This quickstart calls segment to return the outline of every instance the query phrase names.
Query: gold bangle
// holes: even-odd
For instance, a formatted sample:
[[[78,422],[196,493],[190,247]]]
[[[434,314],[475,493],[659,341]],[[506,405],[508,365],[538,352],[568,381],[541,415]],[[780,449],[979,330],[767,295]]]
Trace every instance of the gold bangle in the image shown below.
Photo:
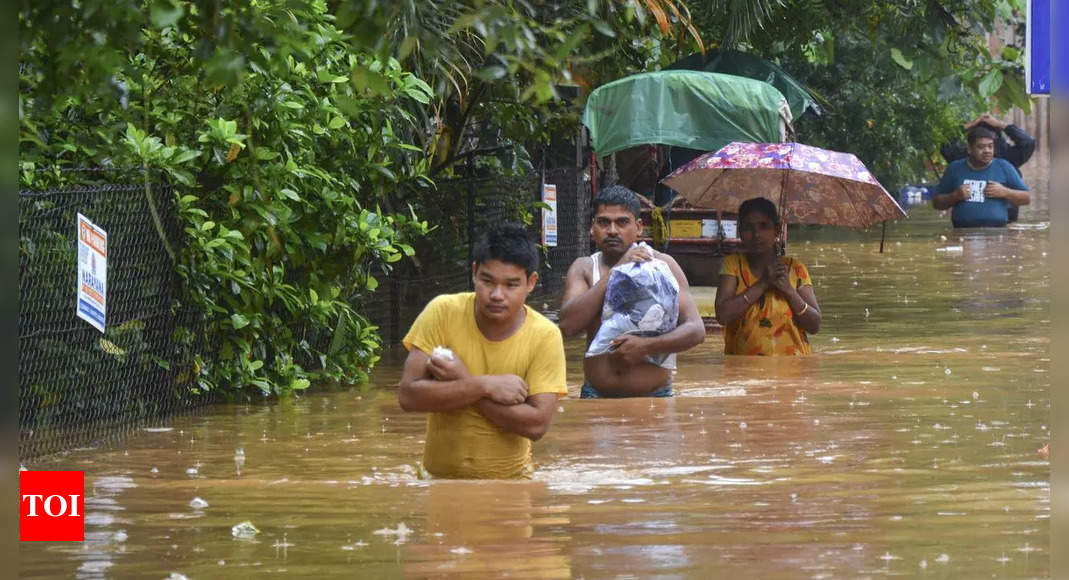
[[[800,312],[796,313],[795,316],[800,317],[806,313],[809,307],[808,303],[803,303],[805,304],[803,308]]]

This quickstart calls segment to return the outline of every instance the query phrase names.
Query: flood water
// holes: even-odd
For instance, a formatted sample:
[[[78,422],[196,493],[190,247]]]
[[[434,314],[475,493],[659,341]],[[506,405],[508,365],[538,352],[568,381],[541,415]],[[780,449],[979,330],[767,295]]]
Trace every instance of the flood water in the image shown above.
[[[86,542],[20,544],[21,576],[138,577],[235,577],[253,574],[368,577],[677,578],[843,578],[888,576],[1041,578],[1049,576],[1050,465],[1036,450],[1047,442],[1050,398],[1048,241],[1046,230],[1028,228],[957,233],[947,219],[921,207],[906,221],[889,226],[885,254],[878,254],[879,231],[803,230],[793,232],[788,252],[808,263],[825,318],[811,358],[724,357],[719,334],[681,356],[672,399],[579,400],[582,342],[568,341],[569,390],[546,437],[534,445],[538,472],[531,482],[419,481],[414,472],[422,447],[424,416],[400,411],[395,390],[404,353],[390,352],[368,387],[267,404],[218,406],[148,427],[106,448],[84,450],[28,468],[85,470],[86,480]],[[233,537],[231,528],[247,520],[261,531],[249,538]]]

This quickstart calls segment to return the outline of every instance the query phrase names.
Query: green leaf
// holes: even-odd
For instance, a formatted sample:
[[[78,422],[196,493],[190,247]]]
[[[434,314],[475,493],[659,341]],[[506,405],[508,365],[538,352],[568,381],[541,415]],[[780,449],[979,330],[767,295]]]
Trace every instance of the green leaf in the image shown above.
[[[476,76],[485,81],[491,82],[503,78],[508,72],[505,67],[495,65],[482,68],[476,74]]]
[[[1001,69],[993,69],[987,73],[979,83],[979,91],[984,98],[990,97],[992,95],[1000,88],[1003,82],[1003,75]]]
[[[616,38],[616,33],[610,25],[604,21],[600,19],[595,19],[592,23],[595,29],[602,35],[609,38]]]
[[[345,76],[334,75],[334,74],[325,69],[317,69],[317,78],[318,82],[328,84],[342,83],[346,82],[350,79]]]
[[[247,317],[239,313],[233,313],[230,318],[234,328],[236,329],[240,329],[248,325],[250,321]]]
[[[299,194],[293,190],[288,188],[281,188],[280,193],[286,197],[295,201],[301,201]]]
[[[311,382],[307,379],[301,378],[299,379],[294,379],[290,386],[294,390],[303,390],[308,388]]]
[[[150,7],[150,21],[155,28],[160,29],[176,24],[184,14],[184,6],[174,0],[154,0]]]
[[[381,74],[368,68],[362,67],[356,67],[351,71],[350,80],[353,87],[359,92],[368,91],[375,95],[389,96],[392,92],[386,78]]]
[[[172,159],[172,162],[176,164],[182,164],[192,160],[196,158],[200,155],[199,151],[189,149],[185,149]]]
[[[898,48],[892,48],[890,52],[892,60],[902,68],[906,70],[911,70],[913,67],[913,61],[906,58]]]
[[[335,130],[340,128],[346,126],[348,122],[344,118],[340,117],[333,117],[330,121],[328,125],[329,129]]]

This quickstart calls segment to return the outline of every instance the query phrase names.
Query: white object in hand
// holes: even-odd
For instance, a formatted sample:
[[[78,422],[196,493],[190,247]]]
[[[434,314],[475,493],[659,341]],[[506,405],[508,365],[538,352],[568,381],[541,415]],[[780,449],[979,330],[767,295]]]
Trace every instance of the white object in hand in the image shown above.
[[[437,357],[447,361],[451,361],[455,360],[455,356],[452,350],[446,347],[442,346],[436,346],[431,353],[431,357]]]
[[[964,184],[969,188],[969,198],[965,201],[977,203],[983,203],[985,200],[985,189],[988,182],[981,180],[964,180]]]

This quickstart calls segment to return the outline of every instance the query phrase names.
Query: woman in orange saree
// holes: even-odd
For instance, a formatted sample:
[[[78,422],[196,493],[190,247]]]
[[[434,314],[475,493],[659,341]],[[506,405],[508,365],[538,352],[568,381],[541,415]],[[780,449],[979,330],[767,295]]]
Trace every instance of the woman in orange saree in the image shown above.
[[[725,354],[758,355],[799,355],[812,353],[807,335],[819,332],[821,314],[807,268],[799,259],[777,256],[779,221],[775,206],[769,199],[758,197],[744,201],[739,208],[739,232],[744,252],[725,257],[721,268],[715,306],[717,320],[724,326]]]

